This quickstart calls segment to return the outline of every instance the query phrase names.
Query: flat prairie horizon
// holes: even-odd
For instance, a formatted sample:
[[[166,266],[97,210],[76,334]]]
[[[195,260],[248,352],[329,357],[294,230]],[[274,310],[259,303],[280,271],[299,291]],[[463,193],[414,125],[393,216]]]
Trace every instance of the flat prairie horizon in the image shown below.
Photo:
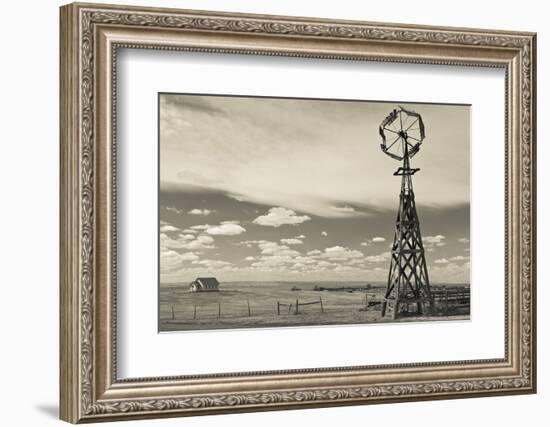
[[[383,282],[351,281],[259,281],[235,282],[220,282],[219,291],[211,292],[191,292],[185,282],[161,286],[159,294],[160,305],[158,328],[160,332],[203,330],[303,326],[364,324],[395,321],[464,320],[469,319],[470,309],[469,284],[436,284],[432,286],[433,292],[444,297],[447,288],[462,294],[460,301],[448,303],[440,297],[430,315],[420,315],[412,312],[397,320],[381,317],[381,303],[384,297],[386,286]]]

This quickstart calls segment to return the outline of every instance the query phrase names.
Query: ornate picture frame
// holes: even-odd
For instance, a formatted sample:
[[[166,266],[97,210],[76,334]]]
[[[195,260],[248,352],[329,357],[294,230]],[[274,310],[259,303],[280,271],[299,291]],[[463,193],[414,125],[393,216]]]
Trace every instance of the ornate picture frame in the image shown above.
[[[536,99],[536,35],[532,33],[344,21],[76,3],[61,7],[60,134],[61,138],[60,301],[60,351],[61,419],[72,423],[299,408],[530,393],[536,392]],[[500,359],[371,366],[360,366],[191,376],[121,379],[117,378],[116,289],[116,131],[116,61],[119,48],[164,50],[406,63],[493,67],[505,69],[506,139],[505,177],[506,193],[505,231],[506,253],[505,357]]]

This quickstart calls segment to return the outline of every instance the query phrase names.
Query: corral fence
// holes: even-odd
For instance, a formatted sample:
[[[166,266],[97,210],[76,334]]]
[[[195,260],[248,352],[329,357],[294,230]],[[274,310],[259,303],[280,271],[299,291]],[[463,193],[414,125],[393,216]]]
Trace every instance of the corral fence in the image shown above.
[[[457,312],[469,312],[470,304],[470,289],[462,287],[451,287],[445,288],[441,287],[439,288],[432,288],[431,295],[433,301],[432,312],[448,315],[451,314],[457,314]],[[359,309],[359,311],[383,310],[385,300],[383,295],[371,294],[366,293],[362,305]]]
[[[430,291],[434,302],[434,309],[439,312],[442,312],[447,315],[453,312],[467,309],[469,312],[470,304],[470,298],[471,296],[469,288],[457,287],[447,288],[435,288]]]

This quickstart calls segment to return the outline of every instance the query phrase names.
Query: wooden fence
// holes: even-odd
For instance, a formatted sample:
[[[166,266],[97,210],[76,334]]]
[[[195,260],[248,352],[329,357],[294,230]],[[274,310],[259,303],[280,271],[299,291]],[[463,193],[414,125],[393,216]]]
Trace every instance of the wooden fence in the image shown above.
[[[293,306],[293,304],[286,303],[282,303],[278,301],[277,302],[277,315],[280,315],[281,313],[281,308],[288,308],[288,314],[290,314]]]
[[[277,315],[281,315],[281,308],[288,308],[287,314],[291,313],[293,306],[294,308],[294,314],[300,314],[300,307],[320,304],[320,312],[324,314],[324,308],[322,298],[323,297],[319,297],[319,300],[312,301],[308,302],[300,302],[299,299],[296,299],[295,303],[282,303],[279,301],[277,301]]]
[[[469,288],[438,288],[431,291],[432,297],[434,301],[434,305],[441,307],[444,313],[449,314],[450,309],[469,308],[470,306],[470,298],[471,296]]]
[[[363,300],[363,304],[361,308],[359,308],[359,311],[368,311],[370,307],[381,309],[382,304],[384,300],[383,295],[382,296],[372,293],[365,293],[365,296]]]
[[[433,299],[435,311],[442,312],[447,315],[454,310],[470,308],[470,289],[462,287],[450,287],[448,288],[433,288],[431,291],[431,295]],[[381,309],[385,303],[384,297],[376,294],[365,294],[362,307],[358,310],[363,311],[371,310],[371,307],[377,309]]]
[[[192,319],[195,320],[200,317],[205,318],[203,313],[201,317],[201,308],[204,312],[205,308],[207,312],[206,318],[212,318],[212,307],[217,308],[217,318],[219,319],[223,317],[223,307],[222,303],[218,302],[219,303],[201,304],[194,304],[192,307],[192,312],[193,314]],[[246,310],[248,317],[252,317],[252,311],[249,299],[246,299]],[[182,320],[180,315],[180,319],[176,319],[176,313],[173,305],[170,306],[171,314],[171,321]],[[227,317],[227,315],[231,316],[232,313],[225,313]],[[181,316],[181,310],[180,313]]]

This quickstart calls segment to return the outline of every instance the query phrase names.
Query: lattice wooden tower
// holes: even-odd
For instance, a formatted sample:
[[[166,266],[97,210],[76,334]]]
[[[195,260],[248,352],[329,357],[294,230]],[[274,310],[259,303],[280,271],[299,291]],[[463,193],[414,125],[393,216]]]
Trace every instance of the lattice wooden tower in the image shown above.
[[[430,289],[428,271],[424,251],[412,182],[412,176],[421,169],[410,168],[410,160],[419,150],[425,135],[424,126],[421,116],[417,113],[400,107],[391,112],[383,121],[379,129],[383,142],[381,146],[383,152],[393,158],[403,162],[394,175],[401,176],[401,189],[393,243],[391,249],[391,260],[382,312],[383,317],[387,315],[394,319],[409,313],[412,308],[415,314],[428,314],[433,306],[433,301]]]

